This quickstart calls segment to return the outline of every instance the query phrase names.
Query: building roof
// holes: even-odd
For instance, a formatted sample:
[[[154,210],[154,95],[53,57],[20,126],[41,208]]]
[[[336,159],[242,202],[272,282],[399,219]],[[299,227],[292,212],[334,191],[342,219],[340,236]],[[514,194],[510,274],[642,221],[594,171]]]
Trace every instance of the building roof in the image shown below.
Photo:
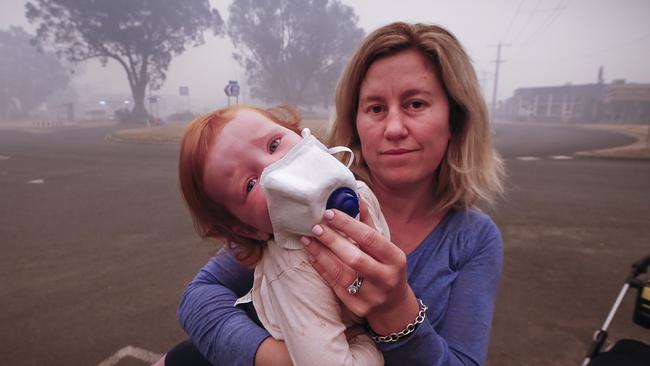
[[[606,92],[608,85],[606,84],[598,84],[594,83],[592,84],[583,84],[579,85],[567,84],[560,86],[551,86],[537,87],[519,88],[514,91],[514,96],[529,96],[543,94],[579,94],[583,95],[588,94],[597,97],[603,96]]]
[[[632,83],[616,83],[608,86],[607,92],[605,96],[605,101],[639,101],[650,102],[650,84]]]

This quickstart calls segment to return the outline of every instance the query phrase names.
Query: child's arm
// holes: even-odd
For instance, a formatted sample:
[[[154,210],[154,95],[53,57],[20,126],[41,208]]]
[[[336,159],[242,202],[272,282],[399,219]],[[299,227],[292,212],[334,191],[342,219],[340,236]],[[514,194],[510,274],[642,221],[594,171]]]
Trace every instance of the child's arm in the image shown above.
[[[282,274],[263,285],[259,294],[261,298],[257,302],[262,302],[265,308],[263,311],[275,315],[273,327],[277,328],[287,347],[295,365],[384,365],[383,357],[367,334],[361,334],[348,341],[345,334],[346,328],[343,318],[342,304],[329,286],[308,262],[305,251],[298,252],[280,249],[274,246],[267,248],[278,256],[302,256],[302,262],[295,260],[286,261],[301,264],[286,269]],[[363,203],[367,208],[370,216],[376,227],[384,236],[389,237],[388,227],[374,195],[364,182],[358,182],[357,190]],[[276,264],[285,269],[284,264]]]
[[[288,349],[294,365],[383,365],[383,356],[366,334],[360,335],[348,341],[345,334],[346,328],[340,303],[331,289],[304,258],[305,264],[285,271],[276,279],[262,286],[260,296],[266,312],[276,315],[271,319],[271,326],[278,330]]]

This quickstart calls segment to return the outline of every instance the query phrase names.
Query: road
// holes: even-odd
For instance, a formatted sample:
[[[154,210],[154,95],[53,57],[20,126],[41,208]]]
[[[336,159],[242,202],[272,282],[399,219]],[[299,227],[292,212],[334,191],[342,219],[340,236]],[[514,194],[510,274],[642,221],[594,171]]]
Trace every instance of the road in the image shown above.
[[[97,365],[101,363],[143,365],[151,353],[161,353],[185,337],[174,315],[182,289],[213,252],[212,244],[199,241],[179,195],[176,173],[178,145],[144,145],[110,142],[103,138],[118,126],[86,128],[58,128],[32,132],[0,130],[0,353],[6,365]],[[650,253],[650,162],[569,157],[576,151],[617,146],[631,142],[631,138],[607,132],[567,127],[497,124],[494,141],[507,164],[507,194],[489,211],[501,229],[505,240],[504,265],[488,359],[488,365],[575,365],[581,360],[593,331],[601,325],[626,275],[630,264],[644,253]],[[650,335],[630,322],[633,296],[629,295],[612,326],[611,337],[636,337],[650,343]]]

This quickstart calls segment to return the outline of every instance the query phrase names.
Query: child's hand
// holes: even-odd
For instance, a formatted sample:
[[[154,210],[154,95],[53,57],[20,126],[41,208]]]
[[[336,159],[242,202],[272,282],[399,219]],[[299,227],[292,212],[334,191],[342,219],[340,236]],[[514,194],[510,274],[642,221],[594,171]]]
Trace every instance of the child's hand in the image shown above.
[[[348,341],[348,342],[353,339],[359,335],[366,333],[366,332],[365,328],[360,325],[356,324],[355,324],[346,329],[345,334]]]
[[[244,267],[254,269],[255,265],[258,263],[261,258],[262,252],[262,246],[252,247],[249,245],[244,246],[231,241],[228,245],[228,248],[233,255],[237,262]]]
[[[284,342],[276,340],[271,337],[267,337],[260,345],[257,352],[256,352],[254,364],[256,366],[264,366],[268,365],[277,366],[289,366],[293,365],[288,351]]]

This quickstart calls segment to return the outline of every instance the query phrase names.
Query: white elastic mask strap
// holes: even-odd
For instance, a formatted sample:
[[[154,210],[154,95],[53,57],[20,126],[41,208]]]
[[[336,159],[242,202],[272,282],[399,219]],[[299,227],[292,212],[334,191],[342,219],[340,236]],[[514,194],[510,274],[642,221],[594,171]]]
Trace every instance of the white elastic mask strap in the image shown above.
[[[349,168],[354,160],[354,154],[352,150],[347,147],[343,146],[338,146],[327,149],[328,153],[333,155],[342,152],[346,152],[350,154],[349,161],[345,164],[347,168]]]

